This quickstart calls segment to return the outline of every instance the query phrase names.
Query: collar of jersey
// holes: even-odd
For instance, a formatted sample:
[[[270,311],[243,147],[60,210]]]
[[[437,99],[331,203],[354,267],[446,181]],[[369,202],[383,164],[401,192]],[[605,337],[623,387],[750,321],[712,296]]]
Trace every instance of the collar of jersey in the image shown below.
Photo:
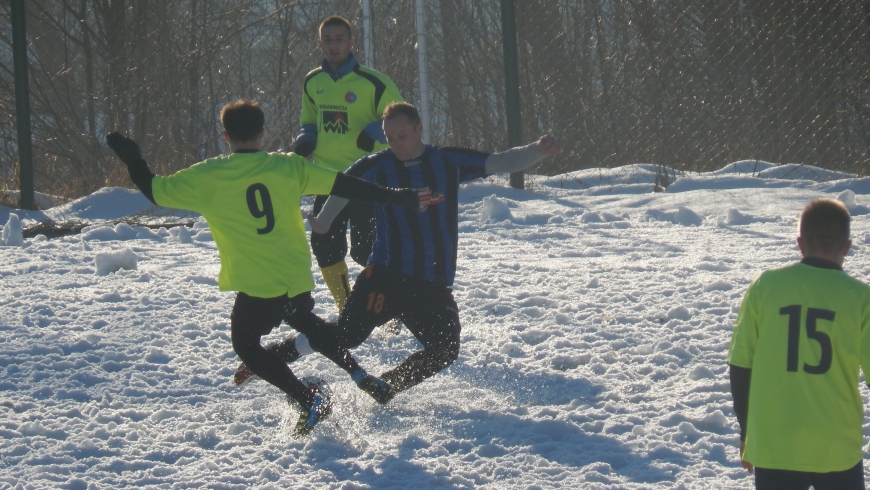
[[[815,257],[806,257],[801,260],[801,263],[813,267],[828,269],[842,270],[842,266],[830,261],[823,259]]]
[[[234,153],[255,153],[260,151],[262,150],[246,149],[238,149],[240,150],[235,150]]]
[[[349,57],[347,62],[334,72],[330,72],[328,62],[325,58],[322,62],[322,67],[323,71],[330,75],[336,81],[342,78],[350,73],[355,69],[358,64],[353,52],[349,52]]]

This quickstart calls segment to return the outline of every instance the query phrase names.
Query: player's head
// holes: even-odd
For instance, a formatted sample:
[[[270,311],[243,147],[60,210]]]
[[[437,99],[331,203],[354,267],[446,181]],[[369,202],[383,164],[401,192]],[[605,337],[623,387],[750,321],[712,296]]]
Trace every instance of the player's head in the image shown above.
[[[264,128],[264,113],[258,102],[247,98],[243,98],[227,104],[221,109],[221,122],[224,128],[224,136],[232,143],[240,143],[256,141],[262,136]]]
[[[348,61],[350,52],[354,45],[355,41],[352,35],[350,23],[345,19],[339,16],[330,16],[323,20],[318,29],[319,37],[318,43],[327,61],[332,69],[336,69]]]
[[[800,216],[798,243],[803,255],[825,258],[840,263],[851,247],[850,232],[850,214],[847,208],[839,201],[826,198],[820,198],[812,201],[805,207]]]
[[[405,102],[396,102],[388,105],[385,109],[383,115],[383,128],[387,141],[396,157],[402,161],[410,160],[420,155],[424,149],[424,144],[422,139],[423,127],[419,113],[415,107]]]

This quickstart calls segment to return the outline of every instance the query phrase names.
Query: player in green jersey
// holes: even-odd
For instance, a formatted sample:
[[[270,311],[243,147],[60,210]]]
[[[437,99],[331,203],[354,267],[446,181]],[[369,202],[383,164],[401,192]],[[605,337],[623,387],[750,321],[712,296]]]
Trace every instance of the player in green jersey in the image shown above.
[[[264,113],[256,102],[244,99],[226,105],[220,114],[225,136],[232,154],[209,159],[169,176],[154,175],[143,158],[136,142],[115,132],[107,136],[109,146],[127,166],[132,180],[148,199],[158,205],[196,211],[206,219],[218,249],[221,265],[218,284],[222,291],[238,291],[231,315],[231,338],[234,350],[250,369],[285,393],[303,409],[295,429],[300,435],[308,432],[332,411],[328,394],[317,385],[303,384],[293,373],[277,352],[263,348],[259,341],[283,320],[300,332],[317,332],[322,320],[312,313],[314,301],[311,295],[314,285],[305,229],[299,207],[300,196],[308,194],[328,194],[414,208],[420,203],[416,191],[387,189],[308,162],[305,158],[294,154],[260,152],[264,131]]]
[[[343,172],[363,156],[388,148],[381,124],[381,117],[386,106],[392,102],[401,102],[402,98],[394,83],[385,75],[358,63],[352,51],[355,42],[349,22],[338,15],[324,19],[319,28],[319,45],[324,55],[321,67],[311,71],[305,78],[300,122],[301,128],[296,139],[294,152],[303,156],[312,156],[315,163]],[[326,283],[340,312],[349,293],[348,270],[345,258],[348,253],[347,230],[350,221],[350,256],[361,265],[365,265],[370,254],[374,237],[373,210],[371,203],[360,202],[348,207],[334,220],[328,233],[311,235],[311,247]],[[314,203],[315,214],[320,210],[327,196],[319,196]]]
[[[815,199],[801,213],[797,242],[803,258],[799,263],[763,272],[750,286],[743,300],[731,341],[728,359],[734,408],[740,427],[740,449],[742,464],[750,473],[755,472],[757,489],[835,489],[839,490],[864,489],[862,435],[864,409],[858,388],[860,367],[866,377],[870,368],[870,287],[846,274],[841,267],[851,247],[849,212],[841,202],[829,199]]]

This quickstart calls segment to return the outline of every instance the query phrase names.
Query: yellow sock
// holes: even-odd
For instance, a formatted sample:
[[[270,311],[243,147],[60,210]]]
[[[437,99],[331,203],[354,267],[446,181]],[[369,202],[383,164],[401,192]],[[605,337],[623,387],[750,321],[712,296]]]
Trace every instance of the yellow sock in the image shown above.
[[[341,311],[347,299],[349,293],[348,270],[346,262],[342,261],[327,267],[321,268],[321,272],[325,282],[333,297],[339,312]]]

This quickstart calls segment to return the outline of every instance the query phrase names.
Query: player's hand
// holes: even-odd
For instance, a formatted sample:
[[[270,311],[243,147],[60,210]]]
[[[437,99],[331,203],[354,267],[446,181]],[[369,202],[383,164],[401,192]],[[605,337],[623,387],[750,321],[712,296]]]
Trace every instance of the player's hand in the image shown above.
[[[137,143],[133,140],[124,136],[117,132],[112,132],[106,137],[107,144],[126,165],[130,165],[144,160],[139,147]]]
[[[310,157],[315,149],[315,144],[310,141],[299,141],[295,144],[293,152],[298,155],[302,156],[306,158]]]
[[[407,188],[396,190],[396,200],[395,204],[403,207],[415,210],[420,210],[421,206],[421,195],[419,190]]]
[[[740,441],[739,451],[742,467],[747,470],[750,474],[754,474],[754,466],[750,462],[743,460],[743,456],[745,447],[745,441]]]
[[[320,223],[317,219],[317,217],[312,210],[307,216],[308,221],[311,229],[313,233],[320,234],[324,234],[328,232],[329,228]]]
[[[554,135],[545,135],[540,138],[537,142],[537,150],[544,154],[552,156],[561,153],[562,150],[556,139]]]
[[[375,141],[368,133],[366,129],[363,129],[358,136],[356,144],[358,148],[368,153],[373,152],[374,148]]]

